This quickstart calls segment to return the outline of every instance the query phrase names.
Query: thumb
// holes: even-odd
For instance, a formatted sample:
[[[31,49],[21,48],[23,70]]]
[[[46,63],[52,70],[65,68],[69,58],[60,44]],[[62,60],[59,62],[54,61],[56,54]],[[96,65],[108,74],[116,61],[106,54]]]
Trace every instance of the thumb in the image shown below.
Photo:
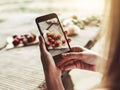
[[[83,57],[83,53],[81,52],[72,52],[68,53],[63,53],[62,56],[63,59],[71,60],[72,59],[82,59]]]
[[[46,51],[45,43],[43,37],[41,36],[39,36],[39,45],[41,53],[42,51]]]

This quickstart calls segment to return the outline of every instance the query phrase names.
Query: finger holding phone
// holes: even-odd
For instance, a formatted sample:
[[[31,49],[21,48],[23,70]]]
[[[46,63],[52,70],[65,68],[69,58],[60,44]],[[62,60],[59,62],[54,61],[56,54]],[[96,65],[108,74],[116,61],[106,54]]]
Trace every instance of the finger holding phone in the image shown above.
[[[86,49],[78,47],[71,48],[67,40],[67,37],[66,37],[59,20],[56,14],[52,13],[52,14],[47,15],[36,18],[36,23],[40,32],[41,35],[39,39],[40,40],[40,44],[41,58],[45,75],[47,85],[48,89],[49,90],[64,90],[64,89],[61,78],[61,70],[70,70],[74,68],[79,68],[91,70],[95,70],[96,66],[96,62],[97,56],[95,53],[92,53]],[[59,67],[56,67],[56,63],[57,65]],[[64,42],[62,41],[63,39],[64,41]],[[62,54],[63,53],[65,54]]]

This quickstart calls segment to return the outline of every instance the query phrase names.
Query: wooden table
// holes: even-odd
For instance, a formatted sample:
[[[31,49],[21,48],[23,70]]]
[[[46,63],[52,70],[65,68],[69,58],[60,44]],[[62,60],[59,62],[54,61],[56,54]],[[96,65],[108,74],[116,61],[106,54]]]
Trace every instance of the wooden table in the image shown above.
[[[0,90],[34,90],[43,82],[44,78],[44,76],[42,66],[40,59],[39,50],[38,45],[34,46],[31,46],[27,47],[17,48],[10,50],[6,50],[4,49],[0,51]],[[1,38],[4,38],[0,40],[1,42],[5,41],[7,36],[14,34],[19,34],[33,32],[33,31],[37,32],[37,28],[35,24],[34,19],[37,15],[33,15],[32,17],[28,17],[28,15],[24,16],[20,16],[22,17],[18,19],[18,17],[15,18],[10,20],[7,22],[3,23],[0,27],[2,31],[0,31],[0,35],[6,36]],[[95,27],[90,27],[92,28],[87,27],[86,30],[81,30],[79,35],[77,39],[78,40],[73,40],[76,41],[71,43],[72,46],[76,45],[80,45],[83,46],[87,44],[87,42],[95,37],[96,37],[99,28]],[[20,22],[21,23],[16,23],[18,22]],[[3,43],[1,46],[4,45]],[[23,19],[25,18],[26,20]],[[15,22],[16,24],[14,25]],[[31,20],[31,24],[30,22]],[[19,20],[16,20],[17,19]]]

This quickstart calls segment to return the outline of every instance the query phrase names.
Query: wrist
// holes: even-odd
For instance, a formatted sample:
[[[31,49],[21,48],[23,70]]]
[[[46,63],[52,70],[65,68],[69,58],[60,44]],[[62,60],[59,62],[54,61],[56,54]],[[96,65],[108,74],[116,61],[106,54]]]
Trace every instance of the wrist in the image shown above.
[[[63,87],[60,74],[59,74],[54,71],[49,71],[51,72],[45,72],[45,77],[48,90],[64,90],[64,87]]]

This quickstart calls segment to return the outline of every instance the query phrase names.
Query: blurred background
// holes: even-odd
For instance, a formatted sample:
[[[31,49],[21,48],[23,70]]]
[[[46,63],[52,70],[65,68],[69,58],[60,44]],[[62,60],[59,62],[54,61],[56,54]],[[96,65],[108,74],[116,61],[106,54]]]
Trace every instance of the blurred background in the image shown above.
[[[0,0],[0,20],[1,22],[10,17],[13,17],[17,15],[24,14],[32,13],[35,14],[43,14],[47,13],[56,12],[58,14],[74,14],[83,15],[100,14],[101,16],[104,6],[104,0],[33,0],[35,1],[31,0],[8,0],[10,1],[6,0]]]
[[[39,87],[42,90],[43,85],[44,81],[44,76],[43,72],[42,65],[39,58],[40,57],[39,52],[38,42],[37,38],[36,41],[32,43],[31,42],[32,46],[27,45],[27,47],[23,45],[19,47],[20,46],[14,47],[10,38],[11,38],[15,35],[23,35],[30,34],[32,33],[36,35],[36,39],[39,34],[37,27],[35,23],[35,18],[39,16],[51,13],[56,13],[59,17],[63,26],[71,25],[75,25],[80,29],[73,28],[71,29],[75,29],[76,33],[80,32],[79,33],[79,34],[76,41],[77,43],[72,42],[73,44],[78,45],[84,46],[92,44],[87,42],[95,41],[100,30],[101,21],[102,15],[103,17],[104,5],[105,5],[104,0],[0,0],[0,90],[35,90]],[[74,72],[72,72],[71,77],[73,81],[73,83],[77,85],[78,87],[79,82],[78,78],[80,77],[75,75],[79,74],[77,73],[76,72],[74,76]],[[79,87],[74,90],[80,90]],[[77,77],[77,79],[74,78]]]

